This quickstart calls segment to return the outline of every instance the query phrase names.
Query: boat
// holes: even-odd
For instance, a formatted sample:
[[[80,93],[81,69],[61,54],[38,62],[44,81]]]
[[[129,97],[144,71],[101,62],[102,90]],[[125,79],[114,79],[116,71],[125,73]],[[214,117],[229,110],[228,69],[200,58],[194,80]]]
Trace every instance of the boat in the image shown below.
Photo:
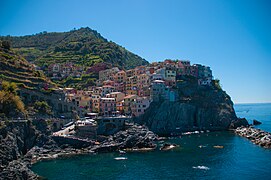
[[[160,150],[165,151],[170,150],[176,147],[178,147],[178,145],[174,144],[165,143],[161,148],[160,146]]]

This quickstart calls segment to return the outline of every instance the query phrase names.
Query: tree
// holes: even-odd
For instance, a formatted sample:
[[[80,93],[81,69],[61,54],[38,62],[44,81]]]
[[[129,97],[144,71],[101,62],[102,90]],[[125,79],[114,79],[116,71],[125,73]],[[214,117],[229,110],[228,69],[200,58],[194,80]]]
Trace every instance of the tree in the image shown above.
[[[18,87],[17,86],[14,82],[10,82],[4,81],[2,83],[2,90],[6,92],[11,93],[15,95],[17,94]]]
[[[4,40],[3,42],[2,40],[2,47],[5,49],[10,50],[11,46],[11,45],[10,41],[8,41]]]
[[[51,114],[51,108],[46,101],[36,101],[34,104],[34,108],[39,112],[45,114]]]
[[[214,85],[217,89],[221,90],[222,88],[221,84],[219,79],[214,79],[216,80],[213,80]]]
[[[7,117],[12,117],[16,116],[21,113],[26,114],[26,110],[25,109],[24,104],[20,98],[20,97],[16,95],[16,93],[17,87],[15,83],[9,83],[4,81],[2,84],[2,89],[0,92],[0,113],[6,114],[4,115]]]

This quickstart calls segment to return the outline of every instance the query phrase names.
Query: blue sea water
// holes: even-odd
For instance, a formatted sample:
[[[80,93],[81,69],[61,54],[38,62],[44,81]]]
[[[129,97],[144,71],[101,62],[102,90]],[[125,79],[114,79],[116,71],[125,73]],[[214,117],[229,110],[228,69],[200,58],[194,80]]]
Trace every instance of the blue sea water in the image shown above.
[[[83,179],[265,179],[271,179],[271,150],[264,149],[252,143],[246,139],[238,136],[230,132],[209,132],[211,133],[196,134],[179,138],[174,138],[166,141],[175,143],[181,146],[175,150],[164,152],[158,151],[142,153],[129,153],[122,155],[115,153],[107,153],[103,154],[78,156],[66,159],[60,159],[44,162],[40,162],[34,165],[32,170],[40,175],[52,180]],[[239,104],[234,106],[236,112],[239,117],[244,117],[250,120],[256,119],[264,123],[258,127],[267,131],[271,132],[271,104]],[[225,147],[220,149],[212,147],[217,145]],[[116,160],[115,157],[127,157],[120,160]]]

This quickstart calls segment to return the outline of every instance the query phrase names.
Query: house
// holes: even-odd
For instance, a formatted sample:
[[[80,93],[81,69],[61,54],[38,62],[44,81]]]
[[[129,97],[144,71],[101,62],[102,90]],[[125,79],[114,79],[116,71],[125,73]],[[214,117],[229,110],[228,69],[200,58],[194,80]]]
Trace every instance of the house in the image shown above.
[[[122,70],[122,71],[117,72],[114,76],[114,82],[119,83],[125,83],[126,81],[126,72]]]
[[[198,75],[198,77],[199,79],[212,78],[212,72],[210,68],[210,67],[199,64],[197,64],[193,65],[197,67]]]
[[[130,69],[126,71],[126,75],[127,77],[131,77],[136,75],[136,70],[134,69]]]
[[[151,85],[150,92],[151,99],[154,101],[159,101],[163,99],[165,99],[166,95],[165,92],[166,88],[165,83],[163,80],[154,80]]]
[[[151,100],[146,97],[135,97],[137,98],[133,100],[135,101],[131,104],[132,115],[136,117],[137,117],[145,113],[146,109],[150,106]]]
[[[103,70],[99,72],[99,80],[102,82],[108,80],[114,80],[114,75],[121,70],[118,69],[120,68],[115,67],[114,68]]]
[[[74,127],[76,135],[80,137],[92,139],[96,139],[97,135],[97,127],[98,129],[96,121],[92,120],[93,119],[90,119],[82,121],[80,120],[75,122],[75,129]]]
[[[151,82],[155,80],[163,80],[163,78],[161,74],[158,74],[154,73],[150,75],[150,80]]]
[[[115,98],[116,102],[119,102],[123,100],[125,96],[125,94],[121,92],[113,92],[106,95],[107,98]]]
[[[117,102],[116,103],[116,109],[119,114],[124,114],[124,100]]]
[[[190,61],[184,60],[179,60],[177,63],[177,74],[180,75],[190,75],[190,68],[191,64],[190,66]]]
[[[144,66],[139,66],[135,68],[135,75],[139,75],[147,73],[146,72],[146,67]]]
[[[104,85],[106,86],[102,86],[101,96],[103,97],[107,96],[105,95],[115,91],[115,87],[108,85]]]
[[[114,86],[115,84],[115,82],[111,80],[105,80],[107,81],[103,81],[103,86]]]
[[[139,90],[143,88],[144,87],[149,87],[150,83],[149,84],[150,80],[149,82],[149,76],[146,74],[141,74],[137,76],[137,87]]]
[[[126,92],[126,83],[114,83],[114,85],[115,91],[120,92]]]
[[[198,77],[198,67],[196,65],[192,65],[191,67],[190,65],[190,75],[194,77]]]
[[[140,89],[137,91],[139,93],[136,95],[143,97],[150,97],[150,87],[148,86],[146,87],[144,87]]]
[[[126,93],[129,94],[137,94],[138,87],[137,86],[137,76],[131,76],[133,77],[129,77],[127,78],[126,87]]]
[[[114,117],[99,117],[94,120],[96,120],[98,125],[97,134],[100,135],[111,135],[117,132],[125,127],[125,121],[129,120],[130,119],[124,116],[116,116]]]
[[[165,68],[161,68],[156,70],[156,74],[160,74],[162,76],[162,80],[166,79],[165,78],[166,72]]]
[[[171,81],[175,82],[176,80],[176,70],[170,69],[166,69],[165,72],[165,80],[170,81]]]
[[[132,111],[131,110],[131,104],[135,101],[133,100],[137,98],[137,95],[128,95],[124,97],[124,114],[129,115],[131,115]]]
[[[100,101],[100,114],[103,116],[112,116],[116,115],[116,102],[115,98],[101,98]]]
[[[92,94],[91,99],[92,104],[91,102],[92,106],[92,112],[96,112],[99,113],[100,111],[100,100],[101,96],[98,94]]]

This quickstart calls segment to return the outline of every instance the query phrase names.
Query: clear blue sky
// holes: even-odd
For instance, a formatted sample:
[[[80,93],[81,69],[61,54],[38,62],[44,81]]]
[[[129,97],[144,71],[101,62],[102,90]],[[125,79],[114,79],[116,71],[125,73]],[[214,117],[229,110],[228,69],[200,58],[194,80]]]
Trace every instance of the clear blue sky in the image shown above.
[[[187,59],[194,63],[199,63],[211,66],[215,78],[220,79],[223,87],[232,98],[235,103],[266,102],[271,102],[271,1],[267,0],[147,0],[136,0],[132,1],[126,0],[81,0],[23,0],[0,0],[0,35],[27,35],[45,31],[68,31],[74,28],[89,27],[98,31],[105,37],[123,46],[151,62],[156,61],[161,61],[167,58],[178,59]]]

